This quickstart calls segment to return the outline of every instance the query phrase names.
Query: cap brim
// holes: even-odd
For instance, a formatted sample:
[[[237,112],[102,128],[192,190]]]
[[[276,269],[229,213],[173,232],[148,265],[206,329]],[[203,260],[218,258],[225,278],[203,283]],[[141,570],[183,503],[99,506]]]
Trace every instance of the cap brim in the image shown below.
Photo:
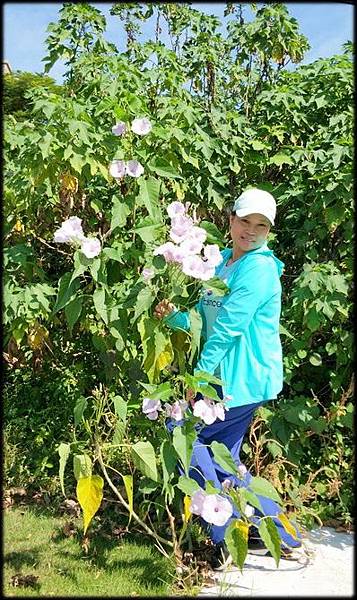
[[[259,214],[265,216],[273,226],[274,224],[274,219],[272,219],[269,215],[264,212],[260,211],[262,210],[258,208],[251,207],[248,209],[239,209],[234,211],[236,215],[240,217],[244,217],[250,214]]]

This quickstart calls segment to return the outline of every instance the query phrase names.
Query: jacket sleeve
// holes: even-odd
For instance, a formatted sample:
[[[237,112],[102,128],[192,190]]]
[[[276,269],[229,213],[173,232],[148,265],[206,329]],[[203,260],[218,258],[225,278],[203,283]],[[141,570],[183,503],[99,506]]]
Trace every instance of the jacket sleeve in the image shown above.
[[[186,331],[190,331],[190,317],[188,311],[180,311],[176,308],[170,315],[166,316],[163,320],[166,325],[170,328],[174,330],[183,329]],[[201,299],[195,306],[195,307],[202,317],[202,312]]]
[[[199,360],[194,371],[205,371],[213,375],[216,368],[221,362],[225,355],[232,347],[236,343],[237,337],[242,335],[247,329],[258,307],[271,296],[274,276],[272,272],[270,260],[263,257],[251,257],[244,263],[244,268],[240,269],[232,286],[230,295],[217,314],[212,333],[203,346]]]

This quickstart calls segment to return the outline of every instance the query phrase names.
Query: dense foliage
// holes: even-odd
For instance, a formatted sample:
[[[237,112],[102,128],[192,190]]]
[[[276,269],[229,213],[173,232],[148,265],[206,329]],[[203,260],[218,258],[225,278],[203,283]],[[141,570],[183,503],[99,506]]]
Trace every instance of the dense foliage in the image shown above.
[[[199,324],[196,318],[191,334],[172,333],[151,316],[156,302],[167,296],[192,312],[198,290],[190,294],[187,281],[179,282],[161,257],[153,257],[153,249],[166,240],[168,225],[167,205],[176,200],[190,202],[212,242],[224,246],[228,221],[226,212],[235,197],[249,184],[272,192],[278,202],[278,218],[269,244],[284,262],[282,329],[286,384],[278,400],[261,409],[250,431],[250,443],[243,446],[246,464],[275,484],[288,506],[306,520],[337,518],[350,522],[352,511],[352,270],[352,44],[346,44],[344,54],[286,71],[285,65],[299,62],[309,45],[283,4],[261,5],[251,22],[245,22],[242,6],[227,3],[227,36],[219,32],[219,20],[183,4],[114,4],[110,11],[122,21],[127,35],[127,50],[121,53],[104,39],[105,17],[89,4],[66,4],[60,11],[58,23],[49,25],[47,71],[59,59],[67,59],[67,77],[61,92],[38,86],[31,91],[32,108],[25,121],[8,114],[5,125],[5,267],[4,302],[6,377],[7,460],[5,474],[10,482],[26,481],[54,476],[58,469],[57,447],[60,442],[62,486],[70,439],[76,469],[86,469],[84,456],[95,457],[100,443],[105,461],[122,474],[128,499],[133,480],[139,484],[141,470],[147,477],[134,492],[133,501],[143,498],[141,519],[160,486],[150,452],[156,453],[163,472],[165,498],[173,498],[173,462],[164,433],[141,413],[142,397],[181,398],[187,385],[196,386],[192,371],[198,347]],[[70,216],[81,217],[85,232],[98,235],[103,249],[97,257],[87,259],[80,250],[53,243],[54,232]],[[118,120],[129,124],[138,117],[148,117],[153,126],[150,135],[115,137],[111,129]],[[111,160],[138,160],[144,166],[144,175],[113,180],[108,171]],[[139,42],[140,23],[155,18],[155,35],[150,41]],[[171,49],[159,39],[163,27],[169,32]],[[144,282],[142,269],[154,268],[155,278]],[[27,456],[31,437],[44,440]],[[187,450],[177,438],[175,448],[180,459]],[[53,406],[54,426],[47,420]],[[156,502],[157,517],[162,518],[162,510]],[[187,481],[179,489],[188,494]]]

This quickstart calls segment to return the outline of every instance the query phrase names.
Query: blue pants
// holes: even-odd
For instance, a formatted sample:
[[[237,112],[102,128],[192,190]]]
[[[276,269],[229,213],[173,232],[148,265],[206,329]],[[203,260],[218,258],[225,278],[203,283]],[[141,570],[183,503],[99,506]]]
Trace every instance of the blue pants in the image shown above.
[[[226,472],[214,461],[211,450],[206,446],[214,440],[223,443],[230,451],[238,467],[241,463],[239,455],[244,436],[252,420],[255,411],[262,404],[256,403],[248,405],[232,408],[225,412],[225,421],[217,420],[212,424],[204,426],[199,430],[198,436],[194,444],[190,467],[189,475],[204,489],[206,480],[210,480],[216,488],[222,488],[222,482],[227,479],[232,481],[234,487],[247,487],[252,478],[251,474],[247,471],[242,479]],[[259,516],[271,516],[278,530],[283,546],[297,547],[301,546],[301,536],[295,525],[297,540],[286,532],[279,519],[273,518],[282,511],[281,507],[271,499],[257,494],[262,508],[262,513],[255,509],[255,513],[250,519],[252,523],[259,523]],[[214,544],[218,544],[224,540],[225,531],[231,520],[240,517],[238,510],[234,507],[233,515],[223,527],[210,524],[201,519],[203,526],[207,529]],[[183,423],[168,420],[166,426],[169,431]],[[218,386],[214,386],[221,398],[223,390]],[[198,395],[196,399],[202,397]]]

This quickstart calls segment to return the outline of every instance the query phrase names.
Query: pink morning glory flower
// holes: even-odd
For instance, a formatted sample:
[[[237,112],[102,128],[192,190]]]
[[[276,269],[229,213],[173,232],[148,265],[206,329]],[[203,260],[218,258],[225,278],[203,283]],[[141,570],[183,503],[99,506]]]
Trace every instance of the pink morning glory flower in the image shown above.
[[[184,417],[184,413],[188,406],[188,403],[185,401],[175,401],[171,406],[169,403],[165,403],[165,405],[166,415],[177,421],[181,421]]]
[[[60,228],[55,231],[54,236],[54,242],[61,243],[80,242],[85,239],[84,233],[81,225],[82,219],[75,216],[69,218],[62,223]]]
[[[144,280],[144,281],[148,281],[152,279],[155,275],[155,273],[154,269],[150,268],[144,268],[141,274]]]
[[[228,499],[221,496],[217,494],[208,494],[204,500],[202,508],[201,513],[202,518],[209,523],[219,526],[225,525],[233,513],[233,508],[231,503]]]
[[[190,230],[193,226],[193,222],[191,218],[184,215],[178,215],[173,218],[171,224],[171,229],[169,234],[172,241],[176,243],[180,243],[187,237]]]
[[[81,246],[81,250],[86,257],[88,258],[92,258],[98,255],[101,251],[101,245],[99,239],[95,238],[85,238],[82,242]]]
[[[117,136],[121,136],[125,134],[127,128],[125,123],[121,121],[118,121],[115,126],[112,127],[112,133]]]
[[[204,255],[207,260],[212,267],[216,267],[222,260],[222,256],[219,250],[219,246],[216,244],[213,244],[205,246],[204,251]]]
[[[202,510],[204,501],[205,501],[206,495],[204,491],[200,489],[200,490],[195,491],[191,498],[190,511],[194,514],[200,515]]]
[[[176,201],[173,202],[167,206],[167,212],[170,218],[172,219],[176,217],[182,215],[180,216],[185,215],[185,207],[183,203]]]
[[[207,281],[213,277],[214,277],[215,273],[215,267],[213,267],[207,262],[203,262],[202,272],[200,277],[203,281]]]
[[[174,262],[181,263],[184,254],[181,248],[177,246],[171,242],[166,242],[155,249],[153,253],[154,256],[159,255],[163,255],[166,262]]]
[[[204,243],[207,237],[207,233],[204,229],[194,225],[189,229],[187,236],[190,239],[194,239],[203,243]]]
[[[181,242],[180,247],[185,255],[192,255],[200,253],[202,249],[203,245],[201,241],[194,239],[186,238]]]
[[[222,483],[222,489],[227,492],[233,487],[233,482],[229,479],[225,479]]]
[[[144,135],[148,134],[151,130],[152,126],[148,118],[144,117],[142,118],[135,118],[132,123],[131,128],[131,130],[135,133],[139,135]]]
[[[128,160],[126,164],[126,173],[131,176],[136,178],[140,176],[144,173],[144,169],[143,167],[138,161],[134,160]]]
[[[162,410],[161,405],[161,401],[159,400],[153,400],[148,398],[144,398],[142,404],[142,412],[151,420],[156,420],[158,417],[158,411]]]
[[[209,425],[215,422],[217,418],[221,420],[225,420],[225,415],[224,410],[225,409],[221,410],[221,405],[216,403],[210,399],[205,396],[203,399],[196,401],[194,407],[193,411],[193,415],[199,417],[208,425]]]
[[[116,179],[120,179],[124,177],[126,173],[126,166],[124,161],[122,160],[113,160],[110,165],[109,167],[109,171],[110,175]]]
[[[200,256],[196,255],[188,255],[183,258],[182,265],[182,270],[186,275],[191,276],[198,279],[201,279],[204,272],[203,262]]]

